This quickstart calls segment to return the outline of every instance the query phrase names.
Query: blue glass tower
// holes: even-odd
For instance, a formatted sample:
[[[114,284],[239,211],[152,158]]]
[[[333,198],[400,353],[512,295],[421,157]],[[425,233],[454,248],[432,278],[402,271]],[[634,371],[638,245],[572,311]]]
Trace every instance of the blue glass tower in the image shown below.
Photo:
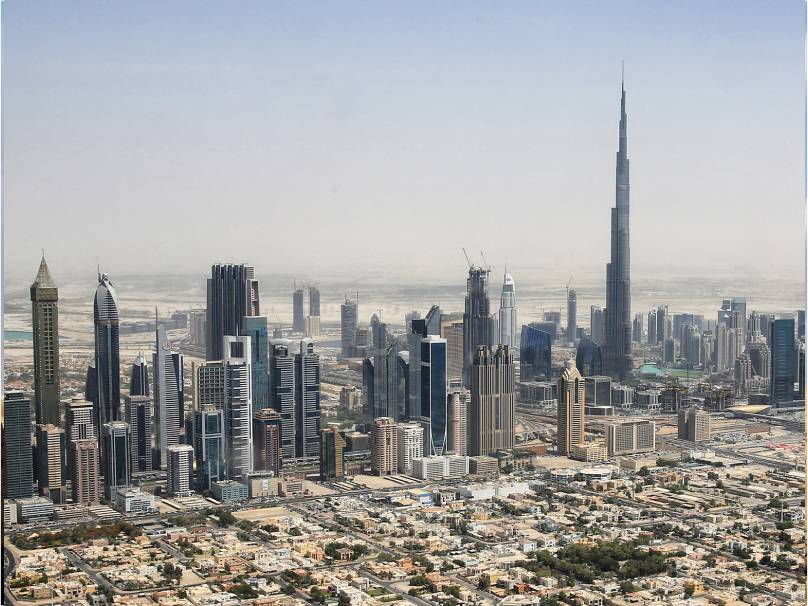
[[[120,393],[120,362],[119,339],[119,322],[116,292],[107,274],[98,274],[99,283],[96,291],[94,303],[96,395],[96,407],[97,427],[102,428],[106,423],[121,420],[120,409],[121,400]]]
[[[441,456],[445,454],[447,435],[447,340],[430,335],[421,340],[420,362],[421,414],[421,423],[424,428],[424,456],[436,455]]]
[[[269,390],[269,356],[268,349],[269,345],[267,321],[267,316],[248,316],[243,318],[242,329],[242,335],[251,337],[251,344],[252,360],[251,364],[252,376],[252,383],[253,413],[270,407]]]
[[[520,378],[522,381],[549,380],[551,375],[551,351],[552,335],[529,325],[522,325],[520,344]]]
[[[795,324],[794,319],[778,319],[770,323],[771,362],[770,391],[770,404],[776,406],[781,403],[794,401],[794,391],[796,360],[795,335]]]
[[[603,374],[603,365],[602,354],[600,346],[590,339],[584,337],[579,342],[576,353],[576,367],[583,376],[597,376]]]

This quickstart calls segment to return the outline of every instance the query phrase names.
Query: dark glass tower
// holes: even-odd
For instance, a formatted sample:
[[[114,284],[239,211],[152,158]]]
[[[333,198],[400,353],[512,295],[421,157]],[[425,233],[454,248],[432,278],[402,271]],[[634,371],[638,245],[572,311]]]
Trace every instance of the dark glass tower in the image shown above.
[[[549,380],[552,374],[551,357],[551,349],[552,339],[550,334],[528,325],[522,325],[520,344],[520,381]]]
[[[627,117],[625,109],[625,87],[621,83],[621,114],[619,126],[619,144],[616,162],[616,204],[611,210],[611,261],[607,264],[605,324],[605,334],[606,365],[609,375],[618,380],[624,378],[632,368],[631,350],[632,322],[630,313],[631,309],[630,275],[629,182],[629,160],[627,154]]]
[[[97,420],[96,427],[101,428],[108,422],[121,420],[120,409],[121,400],[120,393],[119,319],[116,292],[107,274],[99,274],[99,283],[96,291],[94,303],[96,392]]]
[[[149,380],[147,362],[145,357],[141,351],[136,358],[133,364],[131,373],[129,395],[132,396],[149,396]]]
[[[795,329],[795,323],[793,319],[776,319],[769,326],[770,333],[771,355],[770,395],[770,404],[776,407],[781,403],[788,403],[794,400],[794,390],[796,362],[796,352],[794,335]]]
[[[2,437],[2,496],[9,499],[30,498],[33,494],[33,465],[31,431],[31,415],[30,400],[20,391],[10,391],[5,394],[4,403]]]
[[[296,451],[297,457],[316,457],[320,455],[320,423],[321,419],[320,392],[320,365],[319,354],[315,353],[313,340],[307,338],[300,341],[300,352],[295,355],[294,363],[295,371]]]
[[[304,304],[304,292],[302,288],[300,289],[295,289],[293,293],[293,326],[292,328],[294,332],[303,332],[305,329]]]
[[[242,334],[242,321],[245,316],[259,315],[259,303],[258,282],[254,277],[254,268],[246,265],[223,264],[214,264],[211,270],[211,277],[207,282],[206,345],[206,360],[223,360],[223,339],[224,335],[237,336]]]
[[[496,323],[490,311],[490,300],[488,290],[488,283],[490,270],[475,266],[470,266],[467,282],[467,292],[463,322],[464,353],[463,358],[463,385],[467,387],[471,386],[471,369],[475,353],[480,346],[493,346],[496,336]]]
[[[269,345],[267,316],[250,316],[243,318],[242,335],[251,337],[251,349],[252,357],[251,361],[252,383],[252,408],[254,414],[263,409],[270,407],[269,394],[269,360],[268,349]]]
[[[61,426],[59,413],[60,391],[59,367],[58,314],[58,290],[50,274],[43,254],[37,275],[30,289],[32,309],[34,365],[35,414],[37,424],[50,424]]]

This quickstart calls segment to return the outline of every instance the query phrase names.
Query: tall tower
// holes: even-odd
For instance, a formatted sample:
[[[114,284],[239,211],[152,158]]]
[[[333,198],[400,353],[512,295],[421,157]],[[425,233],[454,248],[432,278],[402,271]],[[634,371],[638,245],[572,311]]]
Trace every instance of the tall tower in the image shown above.
[[[225,336],[224,341],[224,426],[225,462],[228,479],[245,482],[248,473],[253,470],[252,416],[251,355],[251,338],[243,336]]]
[[[295,440],[296,432],[295,393],[295,369],[293,345],[293,341],[282,339],[273,339],[270,343],[270,406],[281,415],[281,438],[282,458],[290,462],[296,458]]]
[[[499,343],[513,348],[516,336],[517,318],[515,291],[515,286],[513,278],[509,273],[505,273],[500,302],[499,319]]]
[[[269,407],[269,382],[268,349],[269,345],[267,316],[250,316],[243,319],[242,334],[250,337],[252,358],[251,362],[253,391],[252,393],[254,414],[259,410]]]
[[[557,399],[558,403],[557,422],[557,448],[560,455],[568,456],[576,445],[583,444],[585,434],[584,430],[585,418],[585,382],[582,376],[571,360],[567,360],[565,368],[557,384]]]
[[[207,282],[206,347],[206,360],[222,360],[224,356],[223,351],[223,339],[225,335],[234,336],[241,335],[242,321],[245,316],[259,315],[259,303],[258,282],[254,276],[254,267],[246,265],[214,264],[211,270],[211,276]]]
[[[313,340],[307,338],[300,341],[300,348],[299,353],[295,355],[295,391],[296,431],[295,440],[297,457],[316,457],[320,455],[320,424],[321,418],[320,395],[320,363],[319,354],[315,352]]]
[[[446,455],[447,430],[447,344],[445,339],[433,335],[429,335],[421,340],[420,373],[420,411],[421,423],[424,428],[424,456],[430,456],[436,455],[441,456]]]
[[[610,375],[617,380],[624,378],[632,368],[631,350],[632,322],[630,314],[631,308],[630,267],[630,240],[629,217],[630,212],[629,161],[627,154],[627,117],[625,109],[626,98],[625,87],[621,82],[621,113],[619,125],[619,143],[616,162],[616,204],[611,210],[611,260],[607,265],[606,290],[605,333],[606,366]]]
[[[10,391],[5,393],[3,406],[2,447],[2,490],[3,498],[15,499],[20,498],[30,498],[33,493],[33,465],[31,435],[31,419],[30,400],[20,391]]]
[[[99,274],[98,279],[99,283],[96,291],[94,303],[95,351],[95,365],[97,420],[96,427],[100,429],[107,423],[121,419],[120,408],[120,361],[119,338],[119,318],[116,292],[107,274]]]
[[[280,414],[271,408],[264,408],[253,414],[254,471],[273,471],[277,477],[281,472],[283,453],[281,443],[282,421]]]
[[[471,405],[468,413],[469,425],[468,429],[469,441],[468,450],[471,455],[488,455],[500,450],[511,450],[514,444],[515,372],[512,351],[506,346],[499,346],[495,351],[484,346],[477,349],[472,372]]]
[[[30,289],[32,308],[34,364],[35,414],[36,424],[52,424],[60,427],[59,411],[60,391],[59,367],[58,312],[58,289],[51,276],[43,254],[37,275]]]
[[[37,475],[39,494],[48,498],[56,504],[65,503],[66,497],[66,490],[67,470],[65,429],[49,424],[36,426]]]
[[[304,292],[302,288],[298,289],[295,289],[293,293],[293,323],[292,330],[295,332],[303,332],[305,328],[304,305]]]
[[[574,344],[577,336],[577,295],[576,290],[572,289],[567,291],[567,323],[566,338],[567,342]]]
[[[131,371],[129,396],[149,396],[149,380],[147,362],[145,356],[140,352],[135,359]]]
[[[471,369],[476,351],[481,345],[492,346],[496,338],[495,331],[495,321],[490,312],[490,301],[488,291],[488,281],[490,270],[472,265],[469,269],[469,275],[467,281],[467,292],[463,322],[464,349],[463,370],[463,386],[471,387]]]
[[[104,471],[104,490],[107,501],[112,500],[119,489],[123,489],[130,485],[130,473],[131,437],[129,425],[122,421],[112,421],[102,426],[102,459]]]
[[[341,357],[350,357],[353,352],[353,346],[356,338],[356,334],[358,326],[358,300],[349,300],[346,295],[345,301],[341,306]]]
[[[178,352],[171,351],[171,347],[167,338],[164,325],[160,324],[155,316],[156,325],[155,342],[155,352],[153,357],[154,379],[154,399],[155,409],[154,420],[155,450],[153,458],[155,467],[165,468],[167,461],[166,449],[181,442],[180,437],[184,432],[184,379],[183,356]]]
[[[152,402],[150,397],[143,395],[131,395],[125,397],[126,422],[129,423],[131,436],[130,442],[131,448],[130,461],[132,474],[148,472],[153,471],[152,430]]]

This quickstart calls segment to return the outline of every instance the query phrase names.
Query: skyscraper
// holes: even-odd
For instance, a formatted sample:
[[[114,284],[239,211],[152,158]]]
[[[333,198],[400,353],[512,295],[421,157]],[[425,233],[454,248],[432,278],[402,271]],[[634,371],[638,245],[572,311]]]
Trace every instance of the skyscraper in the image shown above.
[[[510,274],[505,273],[500,302],[499,319],[499,343],[513,347],[515,342],[517,327],[517,316],[516,307],[515,286],[513,278]]]
[[[412,470],[413,459],[420,458],[423,456],[424,441],[424,429],[419,423],[399,423],[396,428],[397,456],[397,468],[399,473],[410,474]]]
[[[640,312],[634,315],[632,340],[637,343],[642,343],[643,339],[644,326],[645,322],[644,314]]]
[[[605,341],[605,323],[604,312],[602,308],[598,306],[590,306],[590,338],[599,345],[603,345]]]
[[[500,450],[511,450],[514,445],[515,373],[512,351],[506,346],[499,346],[494,352],[490,347],[480,346],[477,351],[472,370],[471,403],[468,416],[468,451],[471,456],[487,455]]]
[[[37,275],[30,289],[30,295],[32,306],[32,320],[34,367],[35,415],[37,424],[61,425],[59,409],[60,397],[58,318],[58,289],[51,276],[43,254]]]
[[[577,292],[573,289],[569,289],[567,292],[567,320],[566,339],[568,343],[574,344],[577,337]]]
[[[611,259],[607,266],[607,285],[605,317],[605,364],[609,375],[618,380],[623,379],[632,368],[631,347],[631,330],[630,242],[629,215],[630,206],[629,163],[627,152],[627,117],[625,109],[626,99],[625,88],[621,83],[621,114],[619,128],[619,143],[616,166],[616,203],[611,212]]]
[[[66,457],[67,450],[64,428],[48,425],[37,425],[36,429],[37,477],[39,494],[58,504],[65,503],[66,497],[67,464]]]
[[[358,324],[358,301],[350,300],[346,295],[345,301],[341,306],[341,357],[351,357],[353,354],[353,346],[355,341]]]
[[[145,356],[140,352],[134,361],[131,372],[129,394],[132,396],[149,396],[149,379],[147,363]]]
[[[158,322],[155,314],[156,327],[155,340],[155,352],[153,356],[154,380],[154,448],[153,463],[155,467],[165,468],[167,462],[166,451],[167,447],[182,443],[180,438],[184,433],[184,367],[182,354],[172,351],[163,325]]]
[[[451,454],[462,456],[468,455],[468,411],[469,403],[471,398],[469,390],[460,387],[451,389],[448,394],[447,415],[448,419],[447,428],[447,452]]]
[[[167,455],[166,458],[167,482],[166,486],[168,493],[174,496],[186,496],[192,493],[191,482],[194,454],[194,450],[191,445],[183,444],[170,445],[166,450]]]
[[[20,391],[7,391],[4,398],[2,437],[2,488],[3,498],[13,499],[30,498],[33,494],[33,467],[31,433],[31,413],[30,400]]]
[[[293,323],[292,330],[295,332],[303,332],[305,327],[304,300],[304,292],[302,288],[293,290]]]
[[[579,342],[576,352],[576,358],[575,365],[578,370],[586,376],[599,375],[603,375],[603,364],[601,347],[593,341],[587,338],[582,338]]]
[[[299,353],[295,357],[295,373],[296,449],[296,457],[317,457],[320,453],[320,365],[319,354],[315,353],[313,340],[306,338],[301,340]]]
[[[254,277],[254,268],[248,265],[214,264],[211,269],[211,277],[207,282],[206,347],[206,360],[222,360],[224,356],[223,349],[223,339],[225,335],[234,336],[242,334],[242,321],[245,316],[259,315],[259,303],[258,282]]]
[[[270,406],[281,415],[281,432],[282,458],[291,462],[296,456],[295,438],[296,434],[295,381],[295,367],[293,345],[292,341],[281,339],[273,339],[270,343]]]
[[[271,471],[279,476],[282,466],[283,453],[281,440],[282,430],[282,421],[281,416],[275,409],[267,408],[255,412],[253,418],[254,471]]]
[[[320,317],[320,292],[318,288],[314,286],[309,286],[309,315],[313,317]]]
[[[107,501],[111,501],[114,497],[118,490],[128,487],[130,483],[130,464],[129,459],[131,451],[130,438],[130,429],[128,423],[121,421],[112,421],[102,426],[102,460],[104,471],[104,491]]]
[[[96,425],[98,429],[108,422],[120,420],[120,361],[119,338],[119,322],[116,292],[107,274],[99,274],[99,283],[96,291],[94,303],[95,351],[95,364],[97,420]]]
[[[131,441],[131,450],[130,459],[133,474],[153,471],[152,432],[152,401],[150,397],[143,395],[131,395],[124,398],[125,403],[126,421],[130,427]]]
[[[321,451],[320,454],[320,479],[324,481],[336,479],[340,479],[344,477],[344,454],[345,440],[340,434],[337,428],[321,429],[320,436]]]
[[[225,464],[228,479],[244,482],[248,473],[252,471],[253,450],[252,435],[251,346],[251,338],[243,336],[225,336],[223,345],[224,353],[224,424]]]
[[[771,362],[770,385],[770,404],[775,407],[779,404],[794,401],[795,372],[797,365],[795,342],[795,324],[794,319],[777,319],[770,323],[770,356]]]
[[[699,442],[709,441],[711,438],[711,418],[708,412],[698,409],[688,409],[678,411],[678,439]]]
[[[251,338],[251,354],[253,412],[270,407],[269,398],[269,358],[268,351],[269,343],[267,321],[267,316],[248,316],[243,319],[242,334]]]
[[[560,455],[569,456],[575,446],[583,444],[585,433],[585,381],[571,360],[567,360],[564,370],[557,384],[557,399],[558,403],[557,422],[557,450]]]
[[[376,475],[383,476],[397,473],[398,466],[397,457],[397,427],[394,419],[387,417],[383,417],[375,420],[370,429],[371,439],[371,466],[372,472]]]
[[[552,370],[551,365],[551,348],[552,338],[550,334],[529,325],[523,325],[520,342],[520,381],[546,380],[550,378]]]
[[[447,432],[447,373],[446,363],[447,345],[445,339],[431,335],[421,339],[420,368],[420,403],[421,407],[420,416],[420,421],[424,429],[424,456],[445,455]]]
[[[467,281],[467,294],[465,300],[465,309],[463,319],[464,352],[463,371],[463,384],[468,387],[471,385],[471,369],[476,351],[481,345],[492,346],[496,338],[495,323],[494,319],[490,312],[490,301],[488,291],[488,281],[490,270],[472,265],[469,269],[469,275]]]
[[[96,439],[78,439],[70,443],[70,470],[72,497],[74,504],[87,505],[98,504],[101,498],[101,491],[99,474],[100,466],[100,452],[98,443]]]
[[[647,328],[647,342],[649,345],[653,345],[657,344],[657,323],[656,310],[651,309],[648,313]]]
[[[194,451],[196,460],[197,484],[201,490],[210,490],[212,483],[225,479],[226,475],[224,460],[224,411],[211,406],[207,406],[194,412]]]

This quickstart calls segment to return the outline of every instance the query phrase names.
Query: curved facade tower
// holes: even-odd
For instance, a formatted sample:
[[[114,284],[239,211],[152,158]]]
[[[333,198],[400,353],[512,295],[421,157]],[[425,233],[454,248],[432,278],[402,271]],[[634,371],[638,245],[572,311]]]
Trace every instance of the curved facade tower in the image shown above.
[[[619,144],[616,160],[616,204],[611,210],[611,261],[607,264],[605,326],[606,365],[608,374],[618,380],[624,378],[632,368],[631,349],[632,324],[631,315],[630,275],[629,182],[629,160],[627,154],[627,117],[625,109],[626,96],[624,86],[621,84],[621,114],[619,126]]]
[[[499,315],[499,344],[513,347],[516,334],[516,328],[517,324],[516,311],[515,286],[513,278],[510,274],[505,273],[501,295]]]
[[[94,300],[95,354],[95,366],[97,390],[95,394],[97,399],[96,405],[97,427],[101,428],[107,423],[121,420],[120,409],[120,364],[119,341],[119,319],[116,292],[107,274],[99,274],[99,281]]]

